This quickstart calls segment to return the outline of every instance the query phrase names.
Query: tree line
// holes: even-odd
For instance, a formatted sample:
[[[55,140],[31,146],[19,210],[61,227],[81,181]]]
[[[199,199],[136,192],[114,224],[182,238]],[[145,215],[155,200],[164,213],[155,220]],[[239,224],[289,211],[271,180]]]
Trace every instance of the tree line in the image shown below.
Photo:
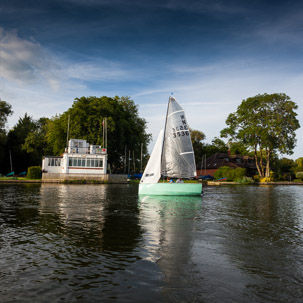
[[[275,93],[273,94],[260,94],[243,100],[234,113],[229,114],[226,120],[226,126],[220,133],[220,137],[213,140],[211,145],[203,144],[202,141],[206,135],[197,131],[193,131],[193,144],[196,155],[196,162],[201,162],[201,155],[205,154],[208,156],[217,152],[229,153],[233,155],[248,155],[254,158],[259,177],[264,178],[270,178],[274,171],[277,179],[283,179],[283,174],[287,173],[296,173],[303,170],[303,157],[294,160],[283,157],[279,158],[281,154],[291,155],[296,144],[296,131],[300,126],[296,111],[299,107],[290,97],[283,93]],[[221,138],[225,138],[228,140],[226,144]]]
[[[7,119],[13,112],[10,104],[5,101],[0,101],[0,145],[1,149],[0,156],[0,173],[6,173],[12,171],[19,172],[26,171],[29,166],[41,165],[42,157],[48,155],[53,155],[58,156],[63,153],[67,145],[67,134],[69,125],[69,138],[74,138],[87,140],[91,144],[104,146],[103,130],[105,118],[107,122],[107,135],[109,139],[107,143],[108,153],[108,161],[111,165],[111,169],[115,171],[123,171],[125,164],[125,154],[131,152],[131,156],[136,155],[134,160],[140,161],[141,150],[144,158],[147,157],[148,152],[147,148],[152,136],[146,132],[147,123],[145,119],[139,117],[138,106],[128,97],[117,97],[112,98],[104,96],[102,97],[86,97],[76,98],[71,108],[59,115],[49,118],[43,117],[37,120],[35,120],[27,114],[20,118],[14,127],[8,131],[4,130]],[[132,163],[132,167],[139,167],[141,163]]]
[[[152,136],[146,132],[147,123],[144,118],[139,117],[138,106],[128,97],[104,97],[86,97],[76,98],[71,108],[59,115],[49,118],[44,117],[35,120],[25,113],[24,117],[20,117],[15,126],[7,132],[5,128],[7,119],[13,112],[11,105],[5,101],[0,101],[0,173],[6,173],[12,170],[18,172],[25,171],[30,166],[41,165],[42,157],[46,155],[61,155],[66,148],[68,127],[69,125],[69,138],[85,139],[91,144],[104,146],[103,132],[104,128],[104,119],[107,119],[108,145],[108,160],[113,171],[124,172],[130,155],[132,159],[132,172],[139,172],[139,167],[143,169],[149,157],[147,148]],[[220,133],[220,137],[215,137],[210,144],[205,143],[205,134],[199,130],[191,130],[191,137],[198,169],[203,157],[208,157],[217,152],[251,156],[255,159],[255,163],[260,177],[269,177],[273,168],[280,176],[286,171],[303,171],[302,157],[295,161],[285,158],[279,159],[278,154],[291,154],[296,144],[296,131],[300,126],[296,112],[298,106],[285,93],[259,95],[243,100],[235,112],[230,114],[226,120],[226,126]],[[143,165],[141,161],[141,153],[143,157]]]

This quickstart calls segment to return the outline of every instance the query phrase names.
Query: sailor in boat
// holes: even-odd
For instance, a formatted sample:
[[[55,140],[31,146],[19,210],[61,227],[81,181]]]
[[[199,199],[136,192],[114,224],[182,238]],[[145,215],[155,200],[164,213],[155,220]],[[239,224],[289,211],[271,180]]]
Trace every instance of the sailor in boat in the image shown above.
[[[183,178],[178,178],[176,182],[177,183],[183,183],[185,182],[181,179]]]

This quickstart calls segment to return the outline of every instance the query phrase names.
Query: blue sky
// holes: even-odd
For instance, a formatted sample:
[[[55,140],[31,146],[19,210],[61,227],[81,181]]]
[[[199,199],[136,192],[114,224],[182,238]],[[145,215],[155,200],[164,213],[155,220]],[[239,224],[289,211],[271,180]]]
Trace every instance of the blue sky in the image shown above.
[[[205,133],[209,143],[225,126],[225,121],[229,113],[234,112],[242,100],[257,94],[283,92],[290,96],[299,106],[298,117],[302,127],[297,133],[298,144],[291,158],[303,157],[303,104],[302,100],[303,66],[303,3],[299,1],[203,1],[165,0],[161,1],[83,0],[45,0],[35,1],[11,0],[0,2],[0,98],[12,104],[14,112],[8,123],[11,128],[25,112],[37,119],[43,116],[50,117],[64,112],[72,105],[74,98],[84,96],[130,96],[139,106],[140,115],[148,121],[148,130],[155,140],[164,123],[168,98],[172,91],[186,112],[190,126]]]

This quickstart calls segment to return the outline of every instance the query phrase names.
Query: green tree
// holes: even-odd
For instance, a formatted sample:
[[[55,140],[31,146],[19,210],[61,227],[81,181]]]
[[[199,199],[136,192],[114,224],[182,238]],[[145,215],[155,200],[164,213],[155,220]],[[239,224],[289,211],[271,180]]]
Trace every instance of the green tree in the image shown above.
[[[294,174],[292,173],[290,173],[294,171],[295,163],[295,161],[291,159],[284,157],[279,159],[276,155],[273,155],[272,159],[271,160],[271,167],[272,169],[275,173],[276,178],[279,180],[283,180],[288,177],[290,176],[294,176]]]
[[[47,130],[48,124],[50,120],[47,118],[43,117],[36,121],[33,121],[35,125],[32,130],[27,136],[24,142],[25,143],[21,145],[22,150],[29,154],[31,157],[33,161],[32,165],[41,165],[43,156],[52,154],[52,149],[48,146],[47,139]]]
[[[8,116],[10,116],[13,112],[11,109],[11,105],[5,101],[0,99],[0,166],[2,170],[5,166],[4,163],[5,155],[7,154],[5,144],[6,146],[7,134],[5,128]]]
[[[190,129],[191,140],[192,142],[195,158],[195,160],[196,164],[200,162],[202,158],[203,152],[203,145],[202,141],[205,139],[205,135],[202,131],[194,130]]]
[[[297,172],[303,172],[303,157],[299,157],[301,158],[296,159],[293,167],[293,171],[296,173]]]
[[[26,171],[28,166],[32,166],[34,162],[31,156],[26,151],[22,150],[22,146],[25,142],[28,135],[35,130],[35,123],[33,119],[25,113],[24,117],[20,117],[16,125],[8,132],[7,141],[7,149],[10,150],[13,162],[13,170],[17,172]]]
[[[2,131],[5,126],[5,125],[7,121],[8,116],[9,116],[14,112],[11,109],[11,105],[5,101],[0,99],[0,130]]]
[[[252,97],[242,101],[236,112],[229,115],[226,121],[227,127],[221,131],[221,137],[228,137],[232,140],[241,142],[254,152],[255,161],[260,177],[270,177],[270,159],[272,155],[277,152],[284,154],[291,154],[296,142],[296,136],[295,131],[300,127],[296,112],[297,106],[286,94],[280,93],[274,94],[265,94]],[[264,158],[266,165],[264,168]]]
[[[61,115],[52,118],[49,122],[47,128],[47,139],[48,145],[52,147],[54,155],[58,155],[62,153],[66,147],[68,122],[70,117],[70,125],[69,138],[85,139],[91,144],[105,146],[103,135],[104,129],[103,121],[107,120],[107,135],[108,161],[114,169],[120,169],[124,161],[125,149],[130,150],[132,155],[135,154],[135,159],[139,162],[141,151],[141,144],[143,144],[143,154],[146,155],[147,151],[147,146],[150,140],[150,135],[146,133],[146,121],[138,115],[138,106],[128,97],[117,97],[112,98],[104,96],[102,97],[86,97],[76,98],[71,108]],[[139,168],[138,162],[136,167]]]
[[[206,155],[206,159],[207,158],[216,153],[227,153],[228,149],[227,145],[224,142],[224,141],[216,137],[212,140],[211,144],[206,143],[202,145],[202,150],[200,151],[201,155]],[[199,161],[200,163],[201,161],[201,157]],[[200,167],[199,164],[198,167]]]
[[[230,153],[233,155],[249,155],[250,153],[246,145],[241,142],[237,141],[239,142],[231,142],[229,143],[230,149]]]

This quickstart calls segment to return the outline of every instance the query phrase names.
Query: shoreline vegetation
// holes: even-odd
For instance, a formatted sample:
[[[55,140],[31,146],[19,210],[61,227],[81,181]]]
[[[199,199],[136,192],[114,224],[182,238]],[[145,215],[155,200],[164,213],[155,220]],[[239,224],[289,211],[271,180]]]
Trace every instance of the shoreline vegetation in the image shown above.
[[[16,177],[0,177],[0,183],[46,183],[69,184],[114,184],[116,183],[96,180],[60,180],[55,181],[53,180],[31,179]],[[213,186],[224,185],[303,185],[303,181],[276,181],[260,182],[244,183],[233,181],[202,181],[203,185]],[[134,180],[130,179],[127,183],[120,183],[123,184],[139,184],[139,180]],[[184,183],[196,183],[196,180],[185,180]]]
[[[95,176],[87,178],[92,180],[80,180],[81,177],[69,176],[71,177],[60,176],[59,180],[53,180],[31,181],[41,178],[41,161],[44,156],[49,155],[60,156],[66,150],[66,141],[69,137],[69,121],[73,130],[72,137],[82,139],[89,138],[89,142],[102,146],[106,146],[110,168],[110,173],[118,174],[123,171],[134,176],[145,167],[150,155],[147,148],[151,139],[151,134],[146,133],[147,121],[139,116],[138,105],[127,96],[119,97],[87,97],[75,98],[73,105],[64,112],[51,118],[42,117],[37,121],[26,113],[24,117],[20,117],[16,125],[7,132],[5,127],[8,116],[13,115],[12,106],[5,101],[0,100],[0,147],[0,177],[6,176],[13,177],[14,172],[13,167],[18,172],[13,179],[0,178],[0,182],[24,182],[28,183],[41,182],[86,184],[91,183],[121,183],[117,180],[93,180]],[[215,180],[222,181],[210,184],[300,184],[303,180],[303,157],[293,160],[278,155],[291,155],[296,144],[296,130],[300,127],[296,111],[298,107],[285,93],[268,94],[264,93],[243,100],[235,112],[229,114],[225,122],[226,126],[220,133],[220,138],[215,137],[211,144],[203,142],[207,136],[201,131],[191,129],[190,135],[195,157],[197,173],[206,182],[214,178],[204,178],[213,175]],[[217,157],[211,157],[217,154],[224,154],[217,162]]]

